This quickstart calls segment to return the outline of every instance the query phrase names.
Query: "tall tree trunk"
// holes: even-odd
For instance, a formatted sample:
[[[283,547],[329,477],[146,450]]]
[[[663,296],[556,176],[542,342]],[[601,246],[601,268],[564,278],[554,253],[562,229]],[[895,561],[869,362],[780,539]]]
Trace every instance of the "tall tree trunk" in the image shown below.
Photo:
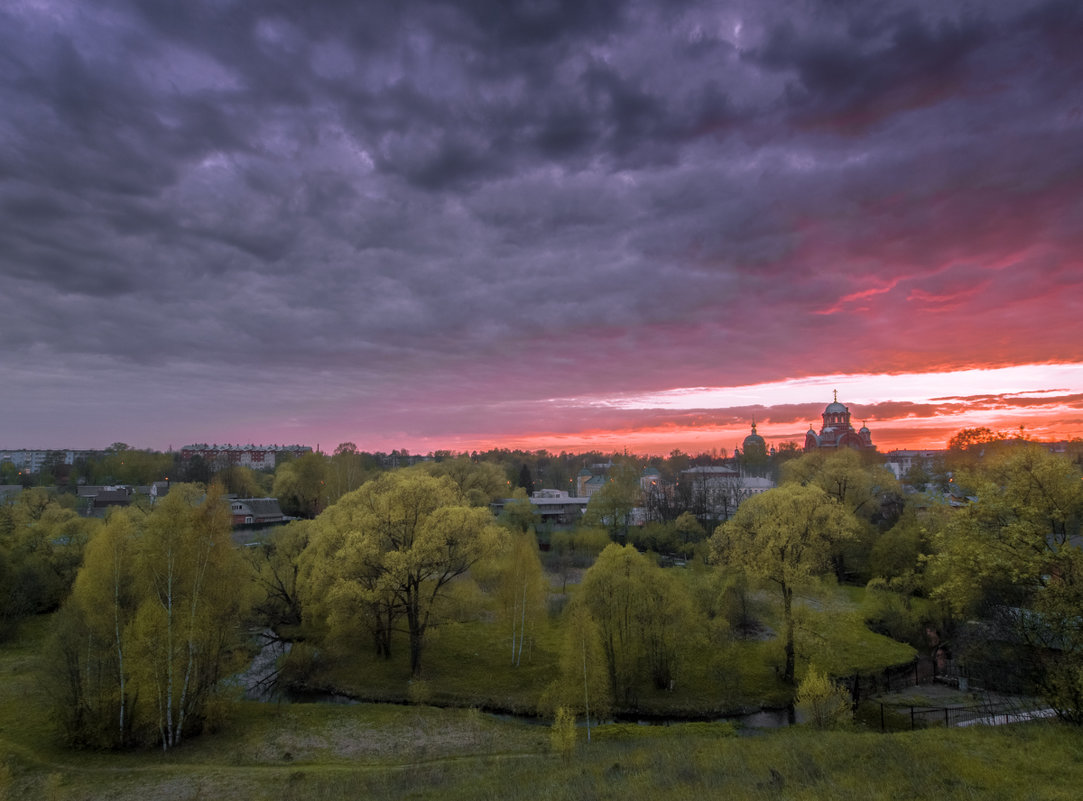
[[[410,636],[410,652],[411,674],[414,679],[421,679],[422,634],[411,629]]]
[[[165,736],[163,740],[163,750],[168,750],[173,744],[173,704],[174,682],[173,637],[173,564],[174,554],[169,552],[167,566],[167,590],[165,607],[167,616],[167,633],[165,650],[166,668],[165,731]]]
[[[118,562],[119,554],[114,553],[114,631],[118,670],[119,696],[118,727],[118,746],[123,746],[125,741],[125,727],[126,681],[124,663],[124,655],[120,621],[120,608],[121,604],[120,593],[121,579]]]
[[[523,590],[523,594],[521,612],[521,620],[519,634],[519,645],[518,652],[515,663],[516,667],[520,666],[523,643],[525,636],[525,616],[527,600],[527,581],[524,577]]]
[[[518,624],[517,620],[518,614],[518,604],[517,593],[512,593],[512,608],[510,616],[512,629],[511,634],[511,665],[516,666],[517,630]]]
[[[192,585],[187,626],[187,660],[179,703],[178,715],[174,745],[178,745],[181,740],[189,706],[191,705],[190,692],[194,675],[199,668],[196,658],[197,617],[198,609],[202,596],[204,579],[209,565],[211,544],[209,540],[201,543],[204,549],[200,555],[201,559]]]
[[[785,653],[784,681],[790,684],[794,683],[795,663],[795,640],[794,621],[792,609],[792,601],[793,589],[783,582],[782,589],[784,604]]]
[[[588,679],[586,645],[586,636],[584,632],[581,640],[584,684],[584,703],[587,737],[588,744],[591,742],[591,733]]]
[[[410,656],[411,674],[414,679],[421,679],[421,662],[424,628],[424,624],[421,619],[419,605],[416,598],[417,590],[414,590],[414,597],[406,603],[406,607],[410,646]]]

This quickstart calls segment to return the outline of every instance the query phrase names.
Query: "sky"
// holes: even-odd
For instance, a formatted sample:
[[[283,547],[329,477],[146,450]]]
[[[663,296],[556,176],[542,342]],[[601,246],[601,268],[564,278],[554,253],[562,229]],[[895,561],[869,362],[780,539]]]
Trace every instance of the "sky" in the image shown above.
[[[328,451],[349,440],[365,451],[510,448],[647,452],[733,450],[754,421],[770,443],[802,439],[836,392],[881,448],[938,448],[963,427],[985,426],[1049,440],[1083,436],[1083,9],[1076,0],[944,1],[463,0],[455,2],[6,0],[0,17],[0,448],[101,448],[118,441],[159,451],[194,443],[307,444]]]

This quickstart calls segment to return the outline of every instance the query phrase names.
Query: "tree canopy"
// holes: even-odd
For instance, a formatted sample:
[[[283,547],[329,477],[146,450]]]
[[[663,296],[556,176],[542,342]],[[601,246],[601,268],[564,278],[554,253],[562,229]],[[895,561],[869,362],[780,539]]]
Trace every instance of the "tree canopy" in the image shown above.
[[[1083,629],[1079,615],[1083,605],[1083,553],[1079,541],[1083,504],[1083,478],[1077,465],[1039,445],[1019,445],[994,454],[961,476],[978,500],[957,512],[936,538],[937,552],[932,568],[939,581],[936,593],[961,617],[978,614],[1001,623],[1006,630],[995,636],[1023,642],[1040,688],[1061,717],[1083,724]]]
[[[237,654],[242,635],[240,623],[248,607],[247,568],[230,540],[228,507],[218,495],[206,495],[199,485],[175,484],[149,515],[125,510],[112,511],[101,533],[91,541],[73,590],[59,617],[53,644],[55,669],[53,703],[69,741],[85,745],[115,747],[136,743],[158,742],[164,749],[175,747],[186,737],[201,730],[213,717],[213,698]]]
[[[285,513],[310,518],[314,517],[325,507],[327,496],[328,462],[322,454],[314,452],[307,452],[298,457],[281,463],[276,469],[273,487],[273,493],[279,500]]]
[[[691,628],[692,605],[685,588],[672,573],[663,570],[631,546],[610,544],[583,577],[581,600],[598,626],[609,672],[610,685],[616,698],[624,704],[634,705],[639,683],[647,678],[659,689],[667,688],[679,672],[679,654]]]
[[[392,630],[403,619],[409,636],[411,673],[421,677],[423,640],[447,585],[483,557],[499,548],[508,532],[495,524],[488,509],[464,505],[460,486],[448,476],[437,477],[415,468],[387,473],[344,496],[317,518],[304,556],[309,595],[324,614],[359,617],[373,634],[378,652],[390,657]]]
[[[795,670],[793,599],[794,589],[827,570],[831,548],[835,543],[856,536],[856,521],[852,513],[818,486],[787,484],[750,498],[739,507],[734,517],[717,528],[711,540],[713,555],[717,561],[742,568],[752,575],[769,581],[778,587],[783,602],[785,663],[783,678],[792,684]]]
[[[590,526],[604,526],[614,538],[625,537],[632,522],[632,514],[642,495],[638,481],[638,472],[631,464],[619,464],[611,468],[606,483],[591,496],[586,510],[584,522]]]

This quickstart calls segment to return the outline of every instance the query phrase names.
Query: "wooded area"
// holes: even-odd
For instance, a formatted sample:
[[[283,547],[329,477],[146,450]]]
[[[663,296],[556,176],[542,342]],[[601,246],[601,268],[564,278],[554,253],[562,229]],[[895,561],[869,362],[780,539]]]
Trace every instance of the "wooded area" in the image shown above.
[[[71,745],[116,748],[154,744],[166,750],[222,722],[237,688],[232,679],[252,660],[259,631],[294,645],[278,670],[279,691],[336,691],[386,700],[430,700],[445,692],[448,658],[458,664],[465,685],[442,703],[499,705],[492,688],[508,685],[508,709],[597,720],[616,714],[715,714],[729,707],[807,702],[819,721],[841,722],[835,692],[848,678],[924,654],[946,678],[1040,696],[1064,721],[1083,723],[1083,638],[1078,619],[1083,581],[1080,535],[1083,483],[1078,462],[1033,443],[983,443],[958,448],[943,479],[961,490],[946,496],[933,480],[905,487],[875,461],[852,452],[806,454],[777,465],[781,485],[745,500],[730,519],[708,530],[689,510],[643,525],[630,522],[637,484],[615,477],[577,525],[561,531],[542,524],[523,491],[495,518],[487,506],[535,471],[462,456],[379,470],[349,446],[284,463],[269,480],[313,513],[240,548],[232,541],[222,484],[175,483],[154,505],[112,510],[103,520],[81,517],[59,496],[31,488],[0,507],[0,621],[9,635],[28,616],[52,613],[52,632],[42,677],[60,734]],[[341,495],[309,491],[336,474]],[[835,608],[848,593],[859,601],[840,614]],[[499,652],[498,672],[477,676]]]

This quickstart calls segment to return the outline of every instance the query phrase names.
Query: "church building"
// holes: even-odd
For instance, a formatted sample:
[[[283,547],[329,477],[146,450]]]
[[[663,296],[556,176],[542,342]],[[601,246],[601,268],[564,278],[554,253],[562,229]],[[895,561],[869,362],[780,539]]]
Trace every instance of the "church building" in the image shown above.
[[[806,452],[819,449],[836,449],[847,447],[859,450],[874,450],[875,446],[871,443],[871,433],[867,427],[863,425],[860,430],[855,430],[850,421],[851,416],[847,407],[837,401],[837,389],[834,394],[834,401],[827,406],[822,415],[823,425],[818,435],[811,425],[806,434],[804,449]]]

